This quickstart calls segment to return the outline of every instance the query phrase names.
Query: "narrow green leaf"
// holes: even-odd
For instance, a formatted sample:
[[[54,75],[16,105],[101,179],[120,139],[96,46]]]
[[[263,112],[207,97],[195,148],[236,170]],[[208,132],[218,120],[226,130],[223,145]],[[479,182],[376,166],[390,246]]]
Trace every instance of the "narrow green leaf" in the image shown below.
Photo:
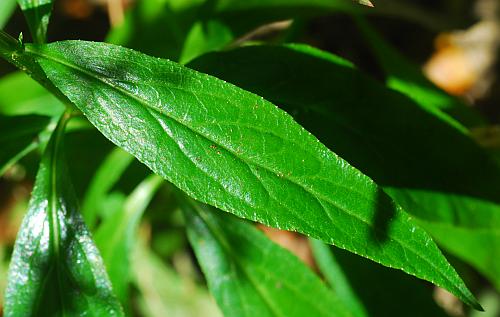
[[[18,236],[9,270],[8,284],[5,296],[5,317],[37,316],[123,316],[120,306],[114,296],[99,254],[76,208],[76,204],[69,181],[62,156],[62,140],[67,116],[64,115],[47,146],[39,169],[28,212],[24,219]]]
[[[2,176],[7,170],[10,167],[30,152],[36,149],[39,145],[39,134],[46,129],[50,122],[50,118],[39,116],[14,116],[12,117],[0,115],[0,176]]]
[[[16,5],[16,0],[4,0],[0,1],[0,29],[4,29],[3,28],[6,24],[13,13],[15,9]]]
[[[473,140],[447,121],[428,112],[407,97],[383,88],[378,82],[364,75],[347,62],[335,56],[309,47],[295,45],[286,47],[248,47],[228,52],[210,54],[190,64],[194,68],[214,75],[267,98],[287,110],[338,154],[370,176],[409,212],[424,220],[457,226],[456,233],[461,232],[460,228],[489,232],[490,242],[482,248],[469,249],[470,253],[460,252],[460,257],[472,264],[492,280],[498,281],[499,258],[495,256],[500,244],[496,233],[500,223],[500,198],[498,194],[500,186],[500,172],[498,167]],[[476,255],[490,247],[488,259],[480,264]],[[454,239],[454,235],[443,233],[435,237],[444,244],[444,239]]]
[[[329,246],[318,240],[310,239],[310,243],[314,256],[317,265],[336,295],[350,310],[355,317],[365,317],[369,316],[355,292],[352,288],[343,271],[331,251]]]
[[[129,285],[132,280],[132,273],[130,269],[130,256],[134,246],[133,244],[136,238],[138,225],[141,218],[149,203],[160,186],[163,182],[162,178],[156,175],[151,175],[140,184],[138,186],[126,200],[122,211],[112,215],[103,222],[95,233],[96,244],[100,250],[115,292],[127,311],[127,304],[129,296]]]
[[[31,32],[31,34],[35,43],[46,43],[46,38],[47,30],[52,9],[53,0],[17,0],[24,14]]]
[[[66,41],[43,46],[27,46],[27,54],[37,60],[51,80],[88,118],[107,138],[133,155],[157,173],[199,201],[210,204],[242,217],[280,228],[301,232],[389,266],[401,269],[408,273],[431,281],[451,291],[467,303],[477,307],[474,297],[428,235],[371,180],[328,149],[284,112],[262,98],[213,77],[193,71],[170,61],[152,58],[131,50],[107,44],[78,41]]]
[[[15,72],[4,77],[0,81],[0,114],[9,115],[26,115],[31,114],[49,116],[60,116],[64,110],[64,105],[55,96],[50,93],[38,83],[22,72]]]
[[[102,211],[102,204],[110,191],[133,160],[133,156],[119,148],[115,148],[105,159],[96,172],[88,188],[82,204],[82,213],[86,224],[91,228],[93,228]]]
[[[271,241],[251,225],[229,215],[221,213],[207,206],[203,206],[193,201],[185,202],[182,207],[186,219],[189,239],[208,282],[209,287],[225,316],[239,316],[243,317],[258,316],[318,316],[352,316],[340,300],[297,258]]]
[[[480,126],[485,124],[485,119],[480,116],[475,110],[457,98],[451,96],[436,86],[426,78],[419,67],[408,60],[393,47],[383,39],[371,25],[360,16],[354,18],[359,28],[369,44],[386,74],[388,86],[410,97],[419,105],[423,108],[446,120],[451,124],[456,126],[464,131],[465,129],[446,116],[442,116],[442,112],[446,113],[468,127]]]
[[[157,256],[146,244],[143,238],[139,238],[139,241],[134,248],[132,259],[132,266],[134,274],[134,283],[140,292],[139,297],[139,310],[147,317],[163,317],[167,316],[192,317],[220,317],[222,316],[215,302],[206,289],[199,286],[192,281],[181,276],[177,273],[162,259]]]

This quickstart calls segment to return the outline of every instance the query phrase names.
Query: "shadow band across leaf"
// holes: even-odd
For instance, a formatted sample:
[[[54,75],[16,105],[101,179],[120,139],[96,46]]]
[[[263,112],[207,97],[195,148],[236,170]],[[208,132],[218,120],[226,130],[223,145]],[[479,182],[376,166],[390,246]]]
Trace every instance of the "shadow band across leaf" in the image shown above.
[[[172,62],[146,56],[137,52],[108,44],[77,41],[66,41],[41,46],[27,45],[24,54],[35,60],[43,69],[48,77],[87,117],[106,137],[135,156],[154,171],[194,198],[245,218],[283,229],[298,231],[389,266],[430,281],[449,290],[471,306],[481,308],[455,271],[446,260],[428,234],[416,225],[404,211],[381,192],[374,182],[328,149],[283,111],[262,98],[218,79],[189,69]],[[374,216],[376,211],[389,213],[394,211],[386,230],[387,238],[382,242],[373,238],[373,233],[380,229],[375,226]]]

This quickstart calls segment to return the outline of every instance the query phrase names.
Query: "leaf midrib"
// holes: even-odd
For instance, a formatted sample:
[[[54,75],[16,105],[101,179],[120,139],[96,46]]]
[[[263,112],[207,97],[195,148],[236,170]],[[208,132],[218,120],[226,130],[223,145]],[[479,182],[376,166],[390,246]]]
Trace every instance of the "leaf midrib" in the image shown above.
[[[67,67],[90,77],[114,89],[128,97],[135,100],[140,104],[162,115],[165,115],[181,125],[187,128],[193,132],[210,141],[218,144],[235,157],[243,161],[244,163],[258,166],[272,173],[276,173],[265,166],[261,166],[260,164],[251,162],[249,163],[237,155],[231,150],[195,130],[178,119],[162,112],[148,105],[147,101],[129,93],[128,91],[118,86],[117,86],[103,78],[79,66],[66,61],[44,53],[31,46],[26,46],[26,51],[36,56],[49,60]],[[457,287],[456,287],[454,282],[452,281],[438,269],[434,262],[422,256],[403,242],[392,238],[391,239],[413,253],[418,257],[434,268],[437,273],[450,283],[447,287],[457,289],[459,294],[464,292]],[[346,214],[357,219],[371,227],[377,230],[382,230],[372,226],[371,224],[365,220],[343,208],[338,207],[336,203],[326,199],[326,201],[337,207]],[[310,189],[302,184],[298,183],[294,179],[284,175],[284,178],[304,189],[306,191],[313,196],[318,198],[315,193],[313,194]],[[408,273],[402,266],[401,270]],[[320,195],[323,200],[325,196]],[[432,281],[433,279],[425,277]]]

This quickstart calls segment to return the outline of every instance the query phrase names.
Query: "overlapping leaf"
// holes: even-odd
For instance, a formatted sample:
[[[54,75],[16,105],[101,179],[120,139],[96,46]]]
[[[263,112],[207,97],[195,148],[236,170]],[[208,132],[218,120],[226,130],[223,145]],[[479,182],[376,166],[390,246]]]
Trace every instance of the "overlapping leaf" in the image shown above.
[[[271,316],[353,316],[343,303],[297,258],[271,241],[251,225],[231,216],[193,202],[187,202],[182,206],[186,219],[189,239],[195,251],[196,255],[208,281],[209,287],[225,316],[239,316],[243,317],[260,316],[264,317]]]
[[[368,178],[329,150],[288,115],[266,100],[215,78],[191,70],[169,61],[152,58],[128,49],[100,43],[69,41],[43,46],[27,46],[25,55],[34,58],[42,66],[50,80],[72,101],[105,136],[134,155],[153,170],[195,198],[240,216],[276,227],[298,231],[349,250],[386,265],[397,268],[446,288],[471,305],[477,304],[459,277],[427,234],[412,222],[409,216]]]
[[[62,135],[64,131],[64,124],[62,120],[48,144],[39,169],[28,212],[23,221],[16,243],[9,271],[8,283],[5,298],[5,316],[11,317],[34,316],[123,316],[121,308],[114,296],[99,254],[77,209],[71,186],[68,180],[61,151]]]

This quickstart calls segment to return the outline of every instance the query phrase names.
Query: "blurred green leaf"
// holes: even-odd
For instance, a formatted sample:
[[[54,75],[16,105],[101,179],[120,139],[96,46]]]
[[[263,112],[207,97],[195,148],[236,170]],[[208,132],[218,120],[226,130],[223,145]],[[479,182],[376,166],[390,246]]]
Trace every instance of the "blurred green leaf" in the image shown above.
[[[0,29],[2,29],[6,24],[13,13],[16,7],[16,0],[4,0],[0,1]]]
[[[385,194],[374,182],[329,150],[288,115],[266,100],[218,79],[189,69],[169,61],[150,57],[137,52],[108,44],[77,41],[69,41],[40,46],[26,46],[26,53],[40,64],[48,76],[106,137],[132,154],[154,171],[195,198],[246,218],[276,227],[301,232],[367,257],[382,264],[401,269],[408,273],[431,281],[449,290],[470,305],[478,307],[473,296],[425,231],[416,226],[408,215]]]
[[[147,317],[163,317],[167,316],[180,317],[220,317],[221,314],[217,306],[206,290],[198,286],[193,282],[179,275],[163,261],[149,249],[143,239],[139,239],[139,243],[136,244],[132,258],[132,266],[134,274],[134,283],[140,292],[138,306],[143,315]]]
[[[209,287],[225,316],[263,316],[319,316],[352,316],[340,300],[297,258],[271,241],[250,224],[229,215],[191,201],[186,201],[182,207],[186,218],[189,239],[208,282]]]
[[[177,0],[173,1],[155,0],[146,0],[142,1],[138,1],[132,9],[127,12],[124,23],[112,29],[106,40],[107,42],[126,46],[154,56],[178,60],[185,41],[189,31],[197,19],[197,13],[204,0],[198,0],[183,1]]]
[[[49,22],[53,4],[53,0],[17,0],[25,16],[32,35],[33,39],[35,43],[42,43],[46,42],[47,30]]]
[[[61,102],[38,83],[23,72],[15,72],[0,79],[0,113],[6,115],[23,115],[32,114],[48,116],[60,116],[64,110],[64,106]]]
[[[30,115],[31,116],[12,116],[14,117],[0,115],[0,176],[2,176],[7,170],[10,167],[30,152],[36,149],[39,145],[39,135],[46,129],[50,122],[50,119],[46,117]]]
[[[457,98],[451,96],[436,86],[425,77],[419,66],[409,61],[401,54],[381,37],[371,25],[361,17],[357,17],[355,20],[365,38],[369,44],[386,74],[388,86],[412,98],[418,105],[460,129],[467,131],[463,127],[452,120],[448,117],[443,115],[442,111],[468,127],[482,126],[487,122],[475,110]]]
[[[231,30],[225,25],[216,20],[210,20],[208,21],[199,21],[195,23],[187,35],[180,58],[180,63],[184,64],[197,57],[207,52],[218,50],[232,41],[233,37]]]
[[[137,187],[130,195],[127,199],[121,211],[112,215],[103,222],[96,231],[95,236],[95,240],[103,259],[116,295],[125,308],[128,312],[129,285],[132,280],[132,273],[130,267],[130,256],[134,246],[134,242],[136,238],[138,225],[141,218],[149,203],[164,180],[156,175],[151,175],[142,182]]]
[[[482,232],[477,241],[485,240],[484,234],[488,235],[489,242],[481,248],[469,248],[456,254],[471,263],[498,285],[500,259],[497,255],[500,243],[497,232],[500,225],[500,207],[499,202],[500,172],[497,164],[490,159],[478,145],[460,130],[421,108],[411,100],[398,93],[385,89],[377,82],[364,75],[345,61],[333,55],[306,46],[270,47],[245,47],[229,52],[209,54],[189,64],[196,69],[208,73],[256,93],[276,103],[291,113],[305,126],[342,157],[371,177],[407,210],[423,220],[457,226],[455,232],[444,232],[434,236],[446,246],[450,244],[447,240],[459,239],[457,234],[471,229]]]
[[[318,240],[310,239],[310,243],[314,256],[317,265],[335,294],[344,305],[349,308],[353,316],[358,317],[365,317],[369,316],[355,292],[352,288],[343,271],[333,255],[329,246]]]
[[[116,183],[133,160],[133,156],[132,156],[120,148],[115,147],[105,159],[98,169],[93,177],[91,182],[88,187],[85,197],[82,204],[82,213],[86,223],[90,228],[94,228],[96,222],[103,211],[102,205],[108,193]]]
[[[64,115],[47,146],[40,166],[27,215],[25,216],[18,235],[9,271],[8,283],[5,298],[5,317],[37,316],[123,316],[121,308],[114,296],[100,256],[77,209],[77,204],[68,179],[65,165],[62,155],[62,140],[67,116]]]

